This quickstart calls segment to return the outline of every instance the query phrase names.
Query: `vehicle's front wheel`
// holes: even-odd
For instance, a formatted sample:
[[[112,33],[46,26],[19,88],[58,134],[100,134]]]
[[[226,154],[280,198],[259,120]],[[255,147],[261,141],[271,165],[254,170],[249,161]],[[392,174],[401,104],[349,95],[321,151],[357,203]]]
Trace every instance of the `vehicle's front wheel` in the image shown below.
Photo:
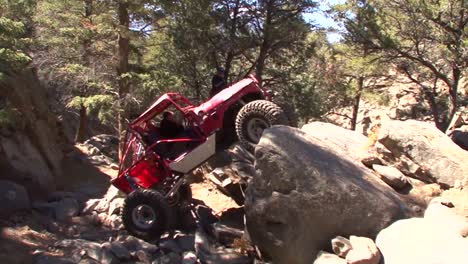
[[[122,220],[124,225],[128,232],[137,237],[147,240],[159,238],[164,231],[168,229],[168,225],[171,221],[171,216],[170,209],[164,197],[159,192],[148,189],[146,190],[136,190],[129,194],[125,200],[122,215]]]
[[[236,133],[241,143],[252,151],[254,147],[259,142],[264,130],[274,125],[281,125],[279,124],[287,125],[288,121],[283,111],[279,106],[272,102],[264,100],[256,100],[245,105],[239,112],[236,119]]]

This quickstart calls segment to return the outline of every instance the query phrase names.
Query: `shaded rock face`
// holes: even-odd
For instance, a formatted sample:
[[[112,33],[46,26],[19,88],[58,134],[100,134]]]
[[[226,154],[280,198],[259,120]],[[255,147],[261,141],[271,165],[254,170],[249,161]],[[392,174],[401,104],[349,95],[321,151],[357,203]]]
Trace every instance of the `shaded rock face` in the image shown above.
[[[406,156],[411,160],[424,169],[429,176],[436,182],[440,184],[453,187],[456,181],[462,180],[465,175],[468,175],[468,153],[458,146],[448,137],[431,124],[412,120],[407,121],[389,121],[383,124],[379,133],[379,142],[391,151],[398,156]]]
[[[329,246],[329,241],[337,235],[355,235],[373,237],[381,230],[397,219],[404,216],[404,207],[391,188],[377,178],[370,170],[347,155],[342,147],[346,142],[327,144],[328,139],[320,139],[295,128],[280,126],[276,126],[265,131],[262,138],[255,151],[256,162],[255,166],[257,174],[247,189],[245,202],[246,218],[246,226],[252,240],[262,251],[271,257],[274,263],[312,263],[320,250]]]
[[[462,126],[462,127],[454,129],[449,135],[452,140],[459,146],[465,150],[468,150],[468,125],[467,125]]]
[[[1,86],[2,94],[11,105],[14,108],[18,110],[18,119],[22,125],[16,129],[7,133],[6,137],[0,136],[0,147],[7,156],[6,160],[12,167],[29,178],[44,191],[50,191],[55,189],[55,178],[62,176],[62,160],[63,156],[57,126],[57,120],[54,113],[49,108],[46,89],[41,85],[34,69],[28,68],[21,72],[10,75],[2,80]]]
[[[4,154],[3,161],[22,176],[19,180],[33,184],[40,189],[46,191],[55,190],[55,181],[53,172],[49,167],[45,158],[41,152],[36,148],[28,137],[20,133],[6,137],[0,137],[0,148]],[[0,175],[0,178],[5,178],[9,175]]]

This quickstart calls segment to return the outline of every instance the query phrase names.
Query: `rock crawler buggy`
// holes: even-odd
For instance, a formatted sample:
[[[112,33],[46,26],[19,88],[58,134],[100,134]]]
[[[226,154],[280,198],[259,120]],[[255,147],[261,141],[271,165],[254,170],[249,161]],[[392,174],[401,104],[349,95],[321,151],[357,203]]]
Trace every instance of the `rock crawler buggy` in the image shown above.
[[[276,124],[288,124],[287,118],[280,107],[268,100],[269,96],[260,86],[255,77],[251,75],[225,89],[207,101],[198,106],[192,105],[188,100],[178,93],[167,93],[162,96],[137,118],[130,123],[125,137],[123,157],[120,163],[118,176],[111,181],[113,185],[128,195],[125,201],[122,212],[122,218],[125,228],[134,235],[145,239],[158,238],[163,232],[176,226],[178,208],[191,197],[190,187],[184,182],[184,176],[196,168],[216,153],[217,145],[223,144],[222,140],[216,139],[222,131],[225,136],[231,134],[236,135],[242,144],[251,149],[259,141],[264,129]],[[170,108],[179,118],[179,122],[184,125],[184,132],[173,138],[164,138],[160,136],[160,128],[155,124],[163,113]]]

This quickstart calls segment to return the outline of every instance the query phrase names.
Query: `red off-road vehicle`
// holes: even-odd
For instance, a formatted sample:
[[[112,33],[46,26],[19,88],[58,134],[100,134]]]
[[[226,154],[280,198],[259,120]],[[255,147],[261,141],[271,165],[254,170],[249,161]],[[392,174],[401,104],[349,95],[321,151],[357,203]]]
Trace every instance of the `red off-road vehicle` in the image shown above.
[[[251,150],[258,142],[264,129],[276,124],[288,124],[287,119],[281,108],[269,100],[269,96],[260,86],[255,77],[252,75],[228,87],[207,101],[198,106],[192,105],[188,100],[178,93],[167,93],[162,96],[129,125],[125,139],[123,157],[121,161],[118,176],[112,180],[112,184],[127,195],[122,212],[122,218],[125,228],[134,235],[145,239],[156,238],[160,236],[162,232],[175,226],[177,220],[174,213],[181,203],[191,198],[190,188],[184,181],[184,176],[196,168],[216,153],[217,145],[223,144],[222,140],[216,139],[222,131],[224,135],[235,134],[241,143]],[[169,110],[174,113],[180,125],[185,126],[183,132],[170,138],[162,138],[158,125],[164,112]]]

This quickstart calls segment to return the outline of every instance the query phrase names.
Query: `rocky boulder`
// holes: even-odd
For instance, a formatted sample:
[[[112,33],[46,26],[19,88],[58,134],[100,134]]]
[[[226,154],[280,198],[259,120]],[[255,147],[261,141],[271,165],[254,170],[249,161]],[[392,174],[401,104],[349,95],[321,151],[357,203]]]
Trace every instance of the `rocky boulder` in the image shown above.
[[[393,153],[396,157],[405,156],[424,169],[429,176],[437,183],[447,186],[453,186],[457,180],[462,180],[464,175],[468,175],[468,153],[455,144],[452,140],[439,130],[433,125],[428,123],[412,120],[406,121],[388,121],[382,124],[379,135],[378,141]]]
[[[392,189],[383,182],[351,154],[353,148],[346,144],[355,142],[347,138],[342,128],[328,126],[327,137],[323,137],[324,131],[317,131],[317,136],[312,129],[304,128],[307,132],[294,128],[282,126],[276,126],[265,131],[255,151],[255,168],[257,173],[247,188],[245,204],[246,216],[246,226],[252,240],[265,254],[271,257],[274,263],[312,263],[320,250],[329,246],[329,241],[338,235],[353,235],[373,237],[381,230],[397,219],[405,216],[403,204]]]
[[[408,182],[406,176],[401,172],[397,169],[393,167],[374,164],[372,168],[382,177],[380,178],[390,186],[397,190],[401,189],[406,186]]]
[[[449,135],[452,140],[459,146],[465,150],[468,150],[468,125],[467,125],[462,126],[462,127],[454,129]]]
[[[468,239],[464,238],[467,234],[466,232],[468,224],[463,217],[456,215],[453,210],[445,205],[453,206],[450,203],[440,202],[435,198],[426,211],[424,218],[415,218],[400,220],[383,230],[377,236],[376,243],[382,254],[385,260],[385,264],[402,264],[425,263],[456,264],[466,263],[468,256]]]
[[[114,160],[118,160],[118,145],[119,141],[118,138],[112,135],[101,134],[93,137],[89,139],[84,142],[84,145],[87,145],[95,147],[98,151],[102,153],[106,156],[111,158]]]

